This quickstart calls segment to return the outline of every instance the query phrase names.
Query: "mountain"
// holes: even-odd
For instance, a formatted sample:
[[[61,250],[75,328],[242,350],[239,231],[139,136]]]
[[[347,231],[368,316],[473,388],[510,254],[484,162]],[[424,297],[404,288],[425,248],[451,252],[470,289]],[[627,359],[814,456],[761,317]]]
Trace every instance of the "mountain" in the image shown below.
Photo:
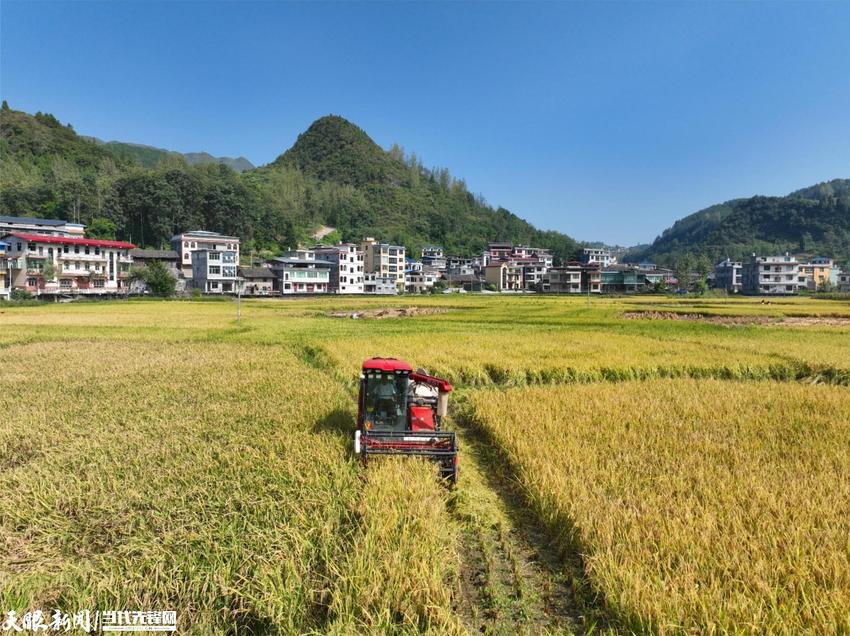
[[[254,165],[244,157],[233,158],[227,157],[215,157],[206,152],[194,153],[183,153],[145,145],[125,142],[113,141],[105,142],[95,137],[83,137],[83,138],[104,146],[109,152],[118,158],[137,162],[144,167],[152,168],[168,157],[182,158],[188,165],[207,164],[221,164],[226,165],[237,172],[253,169]]]
[[[316,121],[299,137],[294,145],[270,164],[252,173],[252,177],[268,185],[297,175],[316,187],[316,193],[323,202],[317,216],[324,224],[340,229],[344,240],[358,240],[364,236],[374,236],[406,245],[415,252],[426,244],[442,244],[449,252],[466,254],[481,251],[489,240],[506,240],[550,248],[562,259],[573,258],[577,243],[567,235],[539,230],[505,208],[491,208],[482,197],[471,194],[462,180],[453,178],[447,169],[427,169],[414,155],[406,156],[397,145],[385,152],[363,130],[339,116],[325,116]]]
[[[704,254],[715,261],[728,257],[735,259],[745,258],[754,252],[762,254],[780,254],[786,251],[816,255],[832,256],[844,262],[850,262],[850,179],[837,179],[795,191],[784,197],[757,196],[744,199],[735,199],[709,207],[685,217],[666,230],[650,245],[631,249],[627,257],[631,260],[647,259],[663,264],[673,264],[684,252]]]
[[[241,236],[246,250],[267,250],[274,253],[310,238],[321,227],[333,227],[344,240],[357,241],[368,235],[405,245],[415,255],[424,244],[443,244],[449,252],[463,254],[478,252],[491,240],[506,240],[550,248],[560,260],[574,257],[578,246],[572,238],[558,232],[541,231],[508,210],[489,206],[482,197],[471,194],[463,181],[452,177],[447,169],[426,169],[414,155],[407,156],[397,145],[384,151],[362,130],[339,116],[326,116],[313,123],[289,149],[268,165],[239,173],[224,163],[192,163],[194,156],[170,162],[171,151],[134,144],[100,143],[77,135],[70,125],[63,125],[52,115],[40,113],[34,115],[12,110],[4,103],[0,113],[0,213],[61,218],[88,223],[94,218],[106,218],[117,226],[117,237],[154,248],[166,245],[172,234],[189,229],[203,228]]]

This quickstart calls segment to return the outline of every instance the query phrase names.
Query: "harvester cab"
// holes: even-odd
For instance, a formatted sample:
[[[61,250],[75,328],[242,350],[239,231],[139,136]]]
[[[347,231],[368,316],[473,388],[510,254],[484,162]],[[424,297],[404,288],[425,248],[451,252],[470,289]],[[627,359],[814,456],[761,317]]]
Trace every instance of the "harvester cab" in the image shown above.
[[[364,361],[360,378],[357,427],[354,448],[366,464],[372,455],[408,455],[426,457],[439,463],[442,476],[456,483],[458,472],[457,440],[454,432],[441,430],[441,422],[447,411],[448,395],[453,389],[447,381],[427,374],[421,369],[414,370],[407,362],[393,358],[374,358]]]

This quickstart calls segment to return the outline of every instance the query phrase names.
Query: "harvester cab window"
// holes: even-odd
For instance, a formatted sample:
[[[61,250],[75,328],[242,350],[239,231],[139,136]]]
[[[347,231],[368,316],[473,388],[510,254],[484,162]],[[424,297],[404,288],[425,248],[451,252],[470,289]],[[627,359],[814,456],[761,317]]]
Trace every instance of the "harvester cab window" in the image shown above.
[[[407,423],[406,413],[407,405],[407,392],[408,378],[407,374],[390,372],[372,371],[367,374],[365,392],[365,419],[369,428],[378,429],[405,430]]]

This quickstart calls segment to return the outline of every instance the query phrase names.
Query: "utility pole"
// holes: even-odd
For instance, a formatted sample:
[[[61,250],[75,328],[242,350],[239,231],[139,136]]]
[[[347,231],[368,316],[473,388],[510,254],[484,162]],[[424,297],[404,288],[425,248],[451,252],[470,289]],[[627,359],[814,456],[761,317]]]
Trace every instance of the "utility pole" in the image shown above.
[[[237,302],[236,321],[240,323],[241,317],[241,296],[244,284],[244,280],[240,279],[235,282],[237,294]]]

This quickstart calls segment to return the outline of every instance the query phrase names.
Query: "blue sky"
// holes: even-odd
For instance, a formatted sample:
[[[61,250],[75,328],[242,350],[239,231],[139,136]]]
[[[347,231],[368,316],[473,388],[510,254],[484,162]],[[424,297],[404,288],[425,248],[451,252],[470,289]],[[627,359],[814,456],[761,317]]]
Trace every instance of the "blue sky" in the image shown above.
[[[626,244],[650,241],[677,218],[718,201],[757,194],[776,195],[834,177],[850,177],[850,3],[554,3],[443,3],[13,2],[2,0],[0,7],[0,94],[17,110],[51,112],[83,134],[174,149],[246,157],[258,165],[274,160],[317,117],[334,112],[360,125],[384,148],[396,142],[431,166],[445,166],[494,205],[502,205],[543,228],[560,230],[580,239]]]

